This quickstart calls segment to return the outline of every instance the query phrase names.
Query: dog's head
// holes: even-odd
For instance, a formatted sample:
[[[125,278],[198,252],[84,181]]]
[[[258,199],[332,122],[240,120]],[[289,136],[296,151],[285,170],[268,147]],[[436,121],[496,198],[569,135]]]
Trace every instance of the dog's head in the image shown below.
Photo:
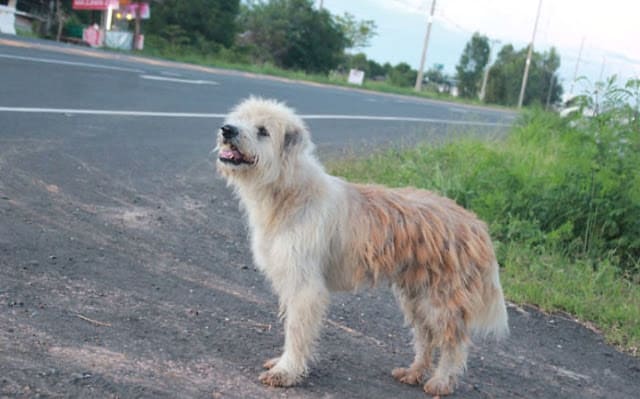
[[[272,100],[251,97],[236,106],[227,117],[217,134],[218,157],[217,162],[217,170],[230,181],[249,180],[266,184],[273,182],[284,175],[300,156],[310,150],[312,146],[307,128],[301,119],[293,111],[282,103]]]

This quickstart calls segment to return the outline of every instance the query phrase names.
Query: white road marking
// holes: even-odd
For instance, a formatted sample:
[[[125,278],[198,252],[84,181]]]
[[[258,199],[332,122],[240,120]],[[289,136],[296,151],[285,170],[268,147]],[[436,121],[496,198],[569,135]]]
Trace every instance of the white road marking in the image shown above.
[[[183,76],[180,73],[168,71],[160,71],[160,74],[166,76],[179,77]]]
[[[467,109],[453,107],[449,107],[448,109],[450,112],[461,113],[467,113],[470,111]]]
[[[416,122],[425,123],[437,123],[459,125],[488,126],[500,126],[509,127],[511,124],[496,122],[469,121],[445,119],[427,118],[414,117],[396,116],[361,115],[333,115],[329,114],[325,115],[316,115],[312,114],[310,115],[301,115],[302,119],[329,120],[361,120],[384,121]]]
[[[197,118],[222,118],[226,116],[226,114],[207,113],[193,113],[171,112],[138,111],[118,110],[103,110],[81,109],[49,108],[36,108],[14,107],[0,107],[0,112],[29,113],[61,114],[70,115],[94,115],[115,116],[170,117]]]
[[[177,83],[197,84],[201,84],[218,85],[218,83],[214,81],[204,80],[193,80],[170,77],[151,75],[140,75],[140,78],[144,79],[161,81],[165,81]]]
[[[41,58],[22,56],[13,55],[5,54],[0,54],[0,58],[16,59],[35,62],[66,65],[85,67],[99,69],[113,70],[118,71],[138,73],[144,73],[144,71],[139,69],[120,67],[98,64],[93,63],[77,62],[68,61],[46,58]]]
[[[120,116],[161,117],[194,118],[207,118],[218,119],[226,117],[227,113],[204,113],[170,112],[140,111],[126,110],[71,109],[61,108],[1,107],[0,105],[0,112],[15,113],[39,113],[50,114],[83,115]],[[308,120],[348,120],[381,121],[413,122],[424,123],[436,123],[458,125],[483,126],[492,126],[507,127],[512,125],[507,123],[442,119],[398,116],[360,115],[330,114],[302,114],[301,117]]]

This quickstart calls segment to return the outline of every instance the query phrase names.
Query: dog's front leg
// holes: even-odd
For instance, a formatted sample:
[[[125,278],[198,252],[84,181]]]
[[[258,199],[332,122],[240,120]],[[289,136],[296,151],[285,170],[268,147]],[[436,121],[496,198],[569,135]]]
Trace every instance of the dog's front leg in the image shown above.
[[[324,282],[320,279],[312,281],[307,281],[281,294],[281,300],[285,313],[285,343],[283,353],[272,368],[260,375],[260,381],[266,385],[283,387],[293,385],[300,381],[307,371],[308,362],[313,356],[314,347],[320,333],[321,325],[329,300],[329,294]]]

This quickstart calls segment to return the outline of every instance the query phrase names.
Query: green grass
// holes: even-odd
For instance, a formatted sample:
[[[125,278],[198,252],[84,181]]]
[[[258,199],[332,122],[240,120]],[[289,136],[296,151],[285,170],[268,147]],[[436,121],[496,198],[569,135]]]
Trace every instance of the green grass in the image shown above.
[[[32,38],[38,38],[39,36],[31,30],[29,29],[16,28],[16,33],[18,36]]]
[[[608,260],[596,262],[584,259],[571,259],[553,250],[535,249],[520,243],[510,243],[504,245],[501,251],[501,276],[506,296],[515,303],[534,305],[548,312],[564,311],[602,331],[607,341],[636,356],[640,355],[640,286],[629,279],[623,278],[616,267]]]
[[[352,181],[372,182],[393,186],[413,186],[435,190],[472,210],[489,223],[503,270],[502,275],[506,295],[514,302],[532,304],[546,311],[565,311],[600,328],[609,342],[636,354],[640,343],[640,265],[637,242],[640,216],[640,178],[639,135],[628,125],[595,119],[577,127],[550,114],[534,111],[525,114],[505,139],[482,140],[471,136],[436,145],[423,144],[409,149],[392,149],[365,157],[331,162],[331,172]]]

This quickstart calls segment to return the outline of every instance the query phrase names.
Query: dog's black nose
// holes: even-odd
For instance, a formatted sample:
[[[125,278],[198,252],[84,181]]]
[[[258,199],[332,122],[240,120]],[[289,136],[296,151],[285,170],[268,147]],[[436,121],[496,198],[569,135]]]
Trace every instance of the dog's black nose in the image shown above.
[[[230,139],[235,137],[239,134],[238,130],[235,126],[227,124],[221,127],[222,134],[225,139]]]

